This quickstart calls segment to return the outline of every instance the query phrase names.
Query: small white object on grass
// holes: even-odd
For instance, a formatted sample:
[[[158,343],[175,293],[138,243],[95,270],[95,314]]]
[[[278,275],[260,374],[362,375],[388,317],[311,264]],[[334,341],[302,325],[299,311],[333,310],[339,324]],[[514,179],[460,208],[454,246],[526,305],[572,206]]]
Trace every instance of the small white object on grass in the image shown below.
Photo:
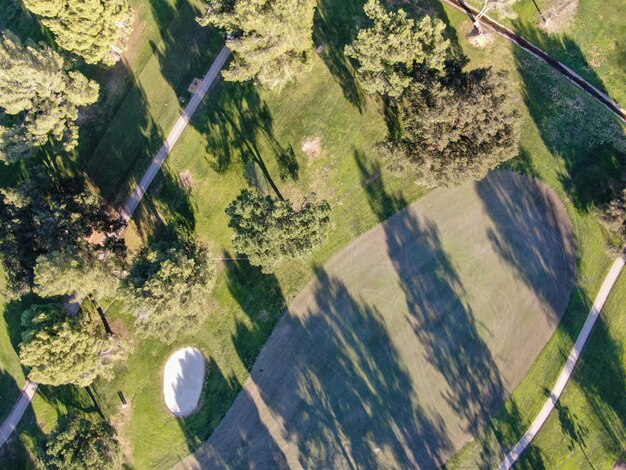
[[[191,347],[187,347],[177,351],[169,357],[165,365],[163,387],[164,399],[167,407],[174,416],[181,417],[189,416],[196,410],[199,401],[203,386],[206,367],[204,357],[200,351]]]

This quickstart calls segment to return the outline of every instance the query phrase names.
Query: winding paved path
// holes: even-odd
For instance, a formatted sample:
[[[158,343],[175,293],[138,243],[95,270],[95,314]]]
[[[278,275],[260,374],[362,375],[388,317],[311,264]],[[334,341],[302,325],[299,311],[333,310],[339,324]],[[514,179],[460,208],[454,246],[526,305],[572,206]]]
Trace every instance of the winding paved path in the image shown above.
[[[624,259],[620,256],[615,260],[600,289],[574,346],[548,398],[540,412],[524,435],[506,456],[497,470],[509,470],[539,432],[553,410],[572,374],[575,366],[605,303],[624,266]]]
[[[225,45],[212,64],[195,93],[170,132],[163,145],[152,161],[150,166],[145,173],[136,189],[128,199],[122,210],[122,216],[125,220],[129,221],[148,188],[176,143],[211,86],[217,78],[231,53]],[[38,384],[29,380],[22,390],[21,396],[10,414],[0,428],[0,448],[4,445],[18,424],[37,390]],[[80,304],[71,304],[70,308],[77,311]]]

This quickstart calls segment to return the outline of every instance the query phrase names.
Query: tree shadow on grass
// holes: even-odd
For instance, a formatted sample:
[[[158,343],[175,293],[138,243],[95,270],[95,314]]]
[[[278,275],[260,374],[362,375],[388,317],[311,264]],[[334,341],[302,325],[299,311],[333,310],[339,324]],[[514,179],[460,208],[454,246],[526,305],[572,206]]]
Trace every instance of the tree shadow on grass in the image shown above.
[[[168,166],[164,165],[159,172],[150,186],[146,194],[137,208],[133,216],[133,220],[138,233],[144,241],[157,237],[160,232],[170,226],[175,226],[179,233],[189,238],[194,238],[196,223],[195,210],[190,198],[193,190],[191,187],[186,188],[181,176],[173,174]]]
[[[344,47],[355,39],[360,25],[364,19],[363,7],[367,0],[321,0],[318,4],[314,20],[313,38],[316,48],[321,45],[324,49],[320,56],[343,90],[345,98],[362,113],[366,107],[366,96],[357,80],[354,67],[344,53]]]
[[[388,336],[386,324],[377,309],[352,296],[342,282],[319,268],[317,272],[310,310],[303,315],[287,314],[282,318],[252,369],[249,385],[238,398],[231,412],[209,442],[211,448],[220,455],[224,465],[240,462],[264,468],[284,466],[283,457],[296,461],[305,468],[369,468],[394,466],[386,460],[389,456],[404,466],[422,465],[426,469],[442,464],[440,453],[450,445],[442,431],[443,420],[426,417],[412,393],[412,380],[402,365],[396,349]],[[231,425],[246,425],[246,439],[229,430]],[[273,451],[277,438],[283,441],[280,454]],[[261,422],[248,426],[252,422],[249,416]]]
[[[276,193],[280,194],[264,158],[268,153],[275,160],[280,179],[284,181],[289,179],[296,181],[299,177],[299,165],[292,145],[283,146],[274,135],[272,114],[267,104],[252,84],[224,82],[214,96],[210,96],[210,101],[193,120],[193,124],[206,140],[207,162],[215,172],[222,173],[228,171],[235,166],[245,167],[246,163],[251,162],[258,167],[266,181]],[[254,180],[249,180],[250,184],[259,186]]]
[[[603,106],[554,72],[547,66],[519,48],[514,48],[513,53],[522,82],[522,97],[546,147],[554,156],[563,160],[564,170],[559,176],[560,182],[578,210],[589,211],[611,199],[616,185],[626,172],[626,138],[623,127],[619,120]],[[582,52],[573,40],[564,35],[555,37],[538,33],[536,29],[527,24],[516,22],[516,29],[522,36],[540,45],[548,45],[556,57],[571,55],[595,76],[592,80],[598,87],[603,88],[600,80],[589,66]]]
[[[382,168],[378,160],[369,159],[364,153],[354,148],[353,155],[361,176],[361,187],[365,190],[370,207],[381,223],[400,210],[407,206],[408,202],[400,193],[390,194],[386,188],[382,175]]]
[[[161,31],[161,44],[149,41],[154,54],[158,57],[162,74],[179,97],[184,97],[186,102],[192,95],[186,91],[194,78],[202,78],[217,55],[224,41],[219,31],[211,27],[201,27],[195,19],[206,12],[198,7],[198,3],[192,3],[188,0],[178,0],[173,4],[159,0],[150,0],[151,9]]]
[[[88,175],[100,191],[101,195],[112,205],[121,206],[137,185],[142,173],[162,144],[165,134],[152,116],[145,92],[128,67],[130,88],[117,109],[109,120],[109,124],[92,153],[88,155],[85,151],[80,152],[85,160],[84,164]]]

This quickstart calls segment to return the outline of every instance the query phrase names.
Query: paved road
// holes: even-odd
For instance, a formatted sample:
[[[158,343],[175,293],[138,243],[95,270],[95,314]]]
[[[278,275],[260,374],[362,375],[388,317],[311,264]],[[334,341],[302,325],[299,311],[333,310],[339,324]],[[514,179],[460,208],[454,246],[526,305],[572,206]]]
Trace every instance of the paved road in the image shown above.
[[[139,184],[127,201],[123,208],[122,215],[127,221],[131,219],[133,214],[147,190],[184,130],[210,87],[218,76],[231,53],[225,45],[218,55],[203,79],[198,89],[181,115],[170,132],[167,138],[153,160],[150,166],[143,176]]]
[[[163,145],[154,158],[150,166],[142,178],[138,186],[126,202],[122,211],[122,216],[129,221],[148,188],[189,122],[207,92],[218,76],[231,53],[225,45],[214,61],[191,100],[173,127]],[[0,427],[0,448],[2,447],[18,424],[36,391],[38,384],[29,380],[22,391],[22,395],[9,416]],[[74,302],[70,307],[71,311],[77,311],[80,305]]]
[[[568,358],[549,397],[540,412],[524,435],[506,456],[497,470],[509,470],[532,441],[546,421],[554,408],[573,372],[575,366],[597,319],[611,290],[616,282],[624,266],[624,259],[620,256],[614,262],[599,291],[590,311],[586,321]]]
[[[0,428],[0,449],[8,439],[19,422],[30,403],[37,389],[38,384],[29,380],[23,389],[20,398],[9,415]]]

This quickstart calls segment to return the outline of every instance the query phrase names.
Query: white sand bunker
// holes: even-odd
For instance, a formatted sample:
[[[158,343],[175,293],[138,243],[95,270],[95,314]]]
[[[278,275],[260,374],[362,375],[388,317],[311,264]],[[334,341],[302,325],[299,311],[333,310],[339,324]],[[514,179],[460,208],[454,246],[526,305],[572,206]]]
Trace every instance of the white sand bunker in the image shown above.
[[[200,351],[192,347],[188,347],[179,350],[172,354],[166,363],[164,373],[163,393],[166,405],[172,414],[179,417],[187,416],[194,412],[198,405],[204,382],[205,368],[205,359]]]

